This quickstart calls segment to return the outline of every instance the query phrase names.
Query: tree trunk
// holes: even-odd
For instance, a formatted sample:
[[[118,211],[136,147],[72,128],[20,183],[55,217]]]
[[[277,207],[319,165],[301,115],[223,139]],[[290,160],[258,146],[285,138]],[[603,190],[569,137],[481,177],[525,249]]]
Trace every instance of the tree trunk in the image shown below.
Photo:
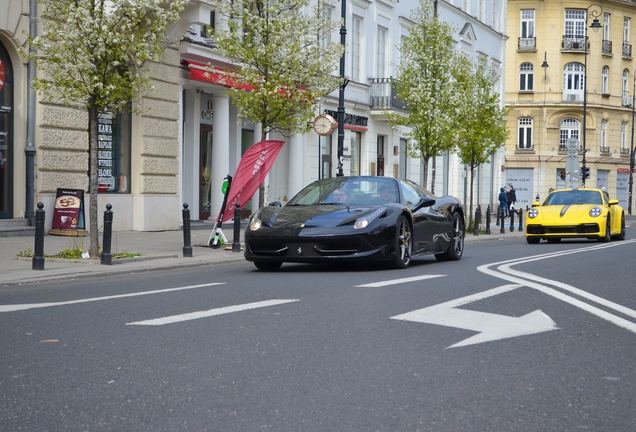
[[[90,236],[90,245],[89,252],[91,257],[95,258],[99,256],[99,236],[98,213],[98,208],[97,204],[98,198],[98,147],[97,143],[98,133],[98,108],[93,105],[89,110],[89,206],[90,220],[89,224]]]
[[[259,187],[258,192],[259,190],[258,207],[259,209],[263,207],[265,203],[265,191],[264,182],[259,185]],[[261,141],[262,141],[266,140],[267,134],[264,127],[263,129],[262,127],[261,137]]]
[[[427,190],[428,169],[429,162],[430,158],[425,156],[422,160],[423,174],[422,187],[426,188]]]
[[[473,220],[474,214],[473,207],[474,209],[473,198],[474,176],[474,167],[470,165],[470,181],[469,202],[469,226],[474,228],[473,222],[477,222]]]

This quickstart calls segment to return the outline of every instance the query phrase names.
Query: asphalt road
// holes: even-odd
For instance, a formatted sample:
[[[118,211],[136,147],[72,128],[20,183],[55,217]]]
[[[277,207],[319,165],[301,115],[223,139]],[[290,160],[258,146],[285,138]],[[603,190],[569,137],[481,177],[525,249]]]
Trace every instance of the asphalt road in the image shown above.
[[[7,287],[0,291],[0,430],[71,431],[286,430],[561,431],[628,431],[636,429],[636,386],[636,299],[633,294],[636,271],[629,257],[636,257],[636,229],[628,228],[628,241],[607,244],[583,241],[528,245],[523,238],[469,244],[462,261],[438,263],[434,258],[417,259],[407,270],[387,270],[374,265],[344,266],[284,265],[278,273],[263,273],[246,263]]]

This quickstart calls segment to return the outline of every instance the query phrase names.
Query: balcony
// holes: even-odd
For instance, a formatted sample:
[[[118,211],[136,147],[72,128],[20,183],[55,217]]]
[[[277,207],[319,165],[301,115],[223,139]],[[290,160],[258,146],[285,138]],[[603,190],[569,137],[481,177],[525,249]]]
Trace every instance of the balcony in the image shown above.
[[[630,43],[624,42],[623,41],[622,48],[622,57],[631,59],[632,57],[632,46]]]
[[[612,41],[607,40],[603,40],[602,43],[602,54],[607,55],[611,55],[612,53]]]
[[[534,37],[519,37],[518,40],[518,51],[536,51],[536,38]]]
[[[600,153],[604,155],[609,155],[611,153],[610,148],[605,146],[601,146],[600,149]]]
[[[370,88],[370,100],[371,109],[376,110],[380,109],[385,110],[391,110],[395,109],[402,110],[406,110],[406,104],[397,97],[392,78],[369,78]]]
[[[586,38],[583,36],[562,36],[562,42],[561,46],[562,48],[561,52],[572,52],[581,53],[585,52],[585,48],[586,46],[585,42]]]
[[[630,152],[630,149],[621,147],[620,150],[620,155],[623,156],[629,156]]]

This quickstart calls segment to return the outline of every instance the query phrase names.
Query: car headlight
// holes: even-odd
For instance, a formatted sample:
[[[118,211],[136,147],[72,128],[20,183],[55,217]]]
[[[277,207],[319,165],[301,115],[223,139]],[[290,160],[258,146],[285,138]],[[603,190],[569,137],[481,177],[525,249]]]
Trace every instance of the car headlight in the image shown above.
[[[529,209],[527,214],[528,218],[532,218],[531,219],[535,218],[539,215],[539,211],[535,208],[530,208],[532,209]]]
[[[380,207],[374,211],[363,216],[355,221],[354,225],[354,229],[361,229],[367,227],[370,223],[381,215],[386,211],[387,207]]]
[[[260,212],[257,212],[257,213],[253,215],[250,221],[249,225],[249,229],[253,231],[257,230],[261,227],[263,223],[260,218]]]
[[[594,207],[589,211],[589,215],[592,217],[597,217],[601,216],[602,212],[602,209],[598,207]]]

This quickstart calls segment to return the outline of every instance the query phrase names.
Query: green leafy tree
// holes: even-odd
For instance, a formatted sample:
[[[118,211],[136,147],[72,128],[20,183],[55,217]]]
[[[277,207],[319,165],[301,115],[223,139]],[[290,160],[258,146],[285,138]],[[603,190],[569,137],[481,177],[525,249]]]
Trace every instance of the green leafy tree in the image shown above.
[[[459,101],[462,108],[463,117],[458,124],[458,143],[456,151],[462,163],[467,165],[470,169],[469,210],[469,226],[472,226],[473,210],[473,200],[474,172],[477,167],[489,161],[492,155],[505,144],[509,133],[506,124],[505,117],[511,108],[502,108],[500,95],[492,90],[498,80],[498,76],[493,66],[488,64],[487,58],[481,58],[476,61],[471,62],[467,80],[462,81]]]
[[[86,109],[88,113],[90,217],[90,252],[92,256],[99,256],[97,195],[98,189],[98,116],[101,111],[125,112],[133,101],[151,87],[150,79],[143,74],[147,62],[159,62],[164,49],[171,41],[167,40],[165,32],[170,24],[178,21],[182,10],[190,0],[40,0],[44,10],[41,20],[43,28],[42,35],[29,42],[37,51],[38,67],[42,72],[33,84],[34,89],[65,104]]]
[[[461,81],[466,79],[466,60],[456,50],[452,35],[453,31],[451,25],[438,19],[434,14],[433,0],[422,0],[419,7],[414,10],[412,17],[413,25],[400,49],[400,59],[397,69],[397,77],[394,83],[397,97],[407,105],[407,113],[388,113],[389,122],[394,126],[402,126],[408,128],[404,135],[410,137],[408,152],[411,156],[420,158],[423,166],[424,182],[423,187],[427,186],[429,159],[442,155],[455,147],[457,136],[457,124],[461,116],[458,106],[458,95]]]
[[[329,41],[329,36],[337,29],[339,22],[325,18],[319,7],[324,7],[325,2],[319,2],[319,6],[311,9],[309,0],[219,0],[215,2],[215,12],[223,18],[224,22],[214,33],[218,51],[236,65],[237,84],[250,87],[252,91],[245,91],[238,88],[228,88],[227,92],[238,109],[240,117],[262,125],[262,140],[271,132],[277,132],[287,137],[308,131],[308,125],[315,115],[315,105],[320,98],[336,89],[340,79],[333,73],[342,54],[342,46],[338,43]],[[264,192],[262,184],[259,190],[259,207],[263,205]]]

